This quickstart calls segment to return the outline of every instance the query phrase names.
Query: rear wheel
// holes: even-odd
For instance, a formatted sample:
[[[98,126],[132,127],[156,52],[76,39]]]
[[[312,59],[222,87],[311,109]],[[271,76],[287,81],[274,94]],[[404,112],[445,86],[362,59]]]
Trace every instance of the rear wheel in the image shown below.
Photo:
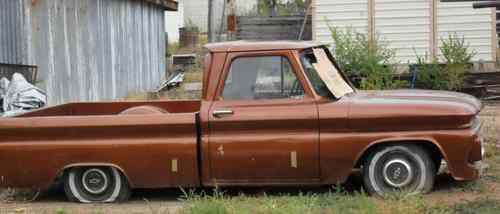
[[[435,164],[427,152],[422,148],[415,145],[398,145],[381,148],[370,154],[363,164],[363,175],[364,185],[367,191],[371,194],[377,195],[382,197],[389,193],[396,191],[404,191],[410,193],[426,193],[432,190],[434,183],[436,168]]]
[[[127,180],[116,168],[110,167],[79,167],[71,169],[65,174],[64,185],[65,192],[69,200],[76,202],[89,203],[99,203],[122,202],[128,200],[130,193],[130,189]]]

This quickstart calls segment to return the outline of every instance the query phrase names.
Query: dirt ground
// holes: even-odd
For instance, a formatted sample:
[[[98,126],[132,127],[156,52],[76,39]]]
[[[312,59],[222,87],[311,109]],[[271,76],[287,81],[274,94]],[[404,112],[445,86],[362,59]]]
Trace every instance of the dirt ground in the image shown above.
[[[36,198],[33,200],[28,196],[21,199],[6,197],[0,202],[0,214],[9,213],[56,213],[60,214],[69,213],[170,213],[175,213],[183,207],[184,203],[181,199],[183,195],[181,191],[173,189],[149,190],[135,190],[130,201],[123,204],[80,204],[67,202],[62,190],[56,188],[53,190],[37,194]],[[500,199],[500,179],[488,179],[488,175],[477,182],[471,183],[456,182],[448,174],[443,174],[438,176],[435,187],[433,192],[425,196],[425,200],[430,203],[451,205],[467,201],[472,201],[477,198],[486,196],[496,199]],[[489,140],[497,141],[500,128],[500,121],[495,120],[500,112],[500,103],[495,104],[488,104],[484,109],[482,113],[482,120],[489,124],[486,130]],[[309,191],[318,192],[328,191],[330,187],[320,187],[322,188],[304,189],[286,189],[281,188],[265,189],[246,189],[230,190],[228,191],[242,192],[248,195],[265,193],[269,195],[290,194]],[[355,191],[361,189],[361,181],[360,176],[355,174],[344,187],[349,191]]]
[[[48,192],[41,193],[35,200],[27,199],[17,199],[0,202],[0,214],[9,213],[43,213],[52,214],[56,213],[60,214],[69,213],[132,213],[174,213],[183,206],[183,202],[179,199],[183,194],[177,190],[164,189],[160,190],[135,190],[131,199],[129,202],[120,204],[83,204],[67,202],[63,191],[59,189],[55,189]]]

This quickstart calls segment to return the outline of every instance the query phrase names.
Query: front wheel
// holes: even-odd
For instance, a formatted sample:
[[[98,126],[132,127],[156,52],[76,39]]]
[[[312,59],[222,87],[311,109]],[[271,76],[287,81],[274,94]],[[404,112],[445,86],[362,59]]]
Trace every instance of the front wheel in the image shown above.
[[[392,146],[384,147],[370,154],[363,164],[363,177],[364,185],[368,193],[384,197],[394,191],[404,191],[410,193],[426,193],[432,190],[434,183],[436,167],[429,155],[423,148],[415,145],[398,145]]]
[[[85,203],[99,203],[122,202],[128,200],[130,193],[130,189],[126,178],[116,168],[110,167],[77,167],[69,170],[65,175],[64,184],[65,193],[70,201]]]

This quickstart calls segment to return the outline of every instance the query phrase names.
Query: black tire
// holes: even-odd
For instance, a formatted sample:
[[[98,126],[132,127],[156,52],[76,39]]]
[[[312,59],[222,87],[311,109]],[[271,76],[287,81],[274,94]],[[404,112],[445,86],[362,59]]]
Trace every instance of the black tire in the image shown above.
[[[126,178],[116,168],[110,167],[76,167],[68,170],[64,177],[64,188],[67,198],[71,201],[85,203],[103,203],[124,202],[128,200],[130,196],[130,188]]]
[[[422,148],[418,146],[409,144],[411,145],[397,145],[384,147],[369,154],[363,165],[363,180],[366,191],[371,194],[383,197],[388,194],[395,191],[402,191],[410,193],[427,193],[431,191],[434,184],[436,168],[435,164],[428,153]]]

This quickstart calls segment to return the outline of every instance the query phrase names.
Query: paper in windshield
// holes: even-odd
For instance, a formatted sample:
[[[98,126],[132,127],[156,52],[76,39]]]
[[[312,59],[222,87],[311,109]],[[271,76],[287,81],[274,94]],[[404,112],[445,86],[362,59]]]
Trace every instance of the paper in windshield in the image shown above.
[[[339,98],[344,96],[349,93],[353,93],[353,90],[349,84],[344,80],[342,76],[337,69],[330,60],[324,49],[318,48],[313,49],[313,50],[317,60],[317,63],[314,63],[313,65],[321,78],[325,83],[330,91],[335,97]]]

